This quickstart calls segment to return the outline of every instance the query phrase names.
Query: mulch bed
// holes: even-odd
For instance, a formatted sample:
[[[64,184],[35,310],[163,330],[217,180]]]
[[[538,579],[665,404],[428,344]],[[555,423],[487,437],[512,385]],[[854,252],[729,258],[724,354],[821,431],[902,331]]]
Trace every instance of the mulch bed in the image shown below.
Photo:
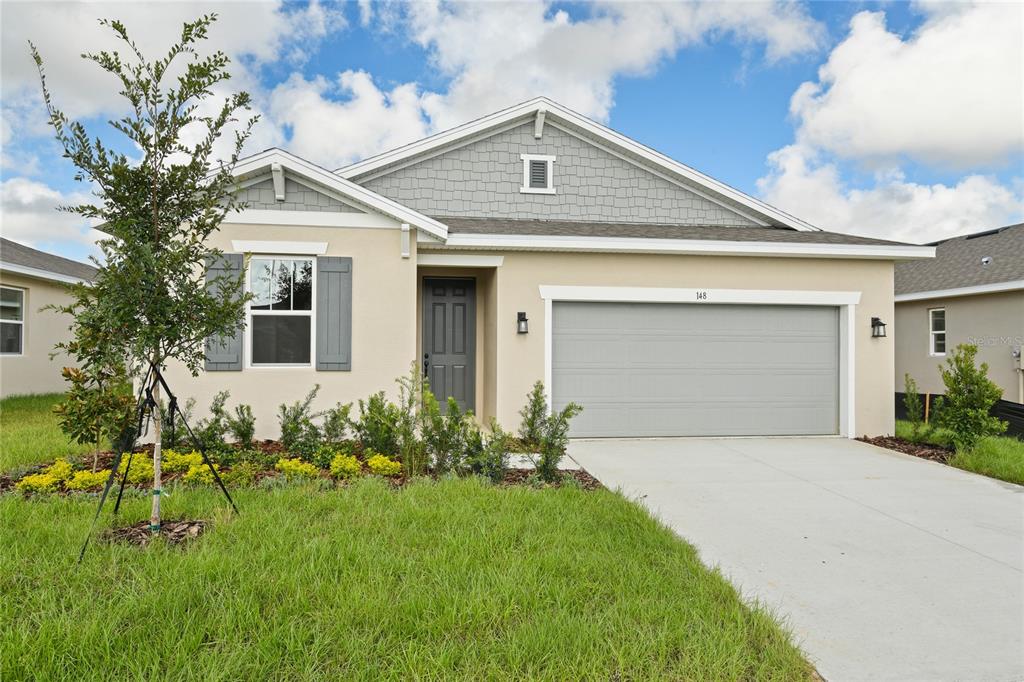
[[[857,440],[877,446],[921,458],[946,464],[955,452],[951,449],[927,443],[916,443],[900,438],[892,436],[879,436],[875,437],[862,437]]]
[[[568,470],[562,471],[563,475],[575,479],[583,489],[588,491],[602,489],[603,485],[599,481],[584,470],[580,469],[578,470]],[[507,470],[502,485],[510,486],[515,485],[531,485],[531,480],[535,472],[530,469],[515,468]],[[559,487],[560,483],[551,484],[552,487]]]
[[[101,537],[108,542],[120,542],[145,547],[156,537],[161,537],[165,543],[174,546],[181,545],[197,537],[204,532],[208,525],[207,521],[199,520],[179,519],[179,520],[162,521],[159,536],[150,533],[148,520],[143,520],[129,526],[115,528],[105,531]]]

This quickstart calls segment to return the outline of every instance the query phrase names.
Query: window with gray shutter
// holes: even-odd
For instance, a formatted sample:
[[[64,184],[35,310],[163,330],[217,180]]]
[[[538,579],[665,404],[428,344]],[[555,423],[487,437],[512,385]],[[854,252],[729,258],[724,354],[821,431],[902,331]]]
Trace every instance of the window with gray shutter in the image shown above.
[[[243,339],[243,326],[240,324],[233,335],[212,337],[207,340],[205,352],[206,356],[204,366],[207,371],[242,371]],[[208,261],[207,278],[207,289],[213,293],[217,292],[221,283],[216,279],[223,276],[237,277],[244,267],[244,259],[242,254],[223,254],[219,258]]]
[[[351,371],[352,303],[352,259],[348,257],[330,257],[322,256],[317,258],[316,301],[316,369],[322,371]]]
[[[529,163],[529,187],[534,188],[548,188],[548,162],[541,160],[531,160]]]

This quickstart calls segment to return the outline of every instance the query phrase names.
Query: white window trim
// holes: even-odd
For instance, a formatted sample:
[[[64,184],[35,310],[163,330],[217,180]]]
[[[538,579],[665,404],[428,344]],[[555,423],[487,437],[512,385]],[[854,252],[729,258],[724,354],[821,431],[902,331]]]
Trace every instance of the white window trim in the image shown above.
[[[310,363],[252,363],[252,316],[268,315],[307,316],[307,311],[282,310],[252,311],[251,302],[246,304],[246,327],[243,340],[244,370],[261,370],[294,369],[315,371],[316,363],[316,336],[317,256],[310,254],[276,253],[261,253],[252,255],[247,261],[244,292],[247,294],[251,293],[251,259],[285,259],[296,260],[306,258],[312,260],[312,275],[311,308],[308,314],[310,321]]]
[[[5,357],[23,357],[25,354],[25,335],[27,299],[27,289],[13,286],[3,285],[0,289],[7,289],[21,293],[21,320],[1,320],[5,324],[16,324],[20,326],[20,352],[16,353],[6,353],[0,352],[0,356]]]
[[[282,254],[289,254],[299,256],[312,256],[326,254],[328,242],[295,241],[284,241],[232,240],[232,250],[239,253],[253,253],[260,254],[272,252]]]
[[[946,312],[946,307],[928,308],[928,352],[930,357],[944,357],[947,352],[935,352],[935,339],[937,334],[943,334],[944,346],[948,338],[946,328],[948,321],[945,316]],[[941,332],[933,330],[933,314],[938,311],[942,311],[944,319],[944,328]]]
[[[855,326],[857,306],[861,298],[861,291],[754,290],[637,287],[572,286],[539,285],[540,295],[544,302],[544,387],[548,405],[552,404],[553,303],[561,301],[688,303],[697,305],[734,304],[836,306],[839,310],[839,435],[848,438],[856,438],[856,381]]]
[[[520,189],[520,193],[539,194],[556,194],[553,182],[553,165],[556,159],[554,155],[521,154],[520,157],[523,163],[523,178],[522,185]],[[546,174],[547,184],[546,188],[540,188],[530,187],[529,169],[531,161],[542,161],[547,163],[547,170]]]

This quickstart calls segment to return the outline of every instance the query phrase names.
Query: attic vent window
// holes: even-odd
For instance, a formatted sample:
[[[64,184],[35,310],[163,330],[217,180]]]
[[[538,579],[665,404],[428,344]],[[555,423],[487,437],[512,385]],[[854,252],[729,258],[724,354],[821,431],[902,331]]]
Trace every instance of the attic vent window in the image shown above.
[[[524,193],[547,194],[554,194],[553,171],[555,156],[522,154],[521,158],[523,163],[523,178],[520,192]]]

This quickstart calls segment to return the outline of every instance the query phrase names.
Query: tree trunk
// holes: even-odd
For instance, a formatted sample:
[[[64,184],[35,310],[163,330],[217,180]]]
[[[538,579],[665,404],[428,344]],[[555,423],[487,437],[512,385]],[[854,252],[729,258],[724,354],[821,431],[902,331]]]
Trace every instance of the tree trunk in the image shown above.
[[[160,407],[160,385],[158,380],[154,377],[152,393],[156,405],[153,409],[154,431],[154,445],[153,454],[154,476],[152,495],[152,508],[150,520],[150,531],[155,534],[160,533],[160,525],[161,479],[161,455],[162,415]]]

